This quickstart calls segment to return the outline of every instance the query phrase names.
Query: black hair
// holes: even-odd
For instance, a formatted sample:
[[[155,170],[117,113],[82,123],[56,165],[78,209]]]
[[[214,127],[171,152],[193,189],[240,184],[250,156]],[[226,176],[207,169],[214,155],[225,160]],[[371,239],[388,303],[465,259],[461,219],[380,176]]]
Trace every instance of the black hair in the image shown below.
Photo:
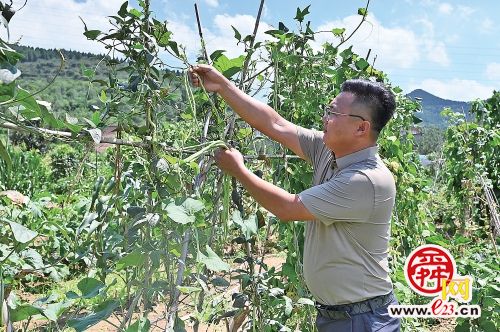
[[[389,89],[381,83],[362,79],[352,79],[344,82],[341,87],[341,92],[347,92],[351,93],[355,96],[353,104],[360,104],[366,107],[370,110],[372,121],[372,129],[378,133],[380,132],[393,115],[396,107],[395,96]]]

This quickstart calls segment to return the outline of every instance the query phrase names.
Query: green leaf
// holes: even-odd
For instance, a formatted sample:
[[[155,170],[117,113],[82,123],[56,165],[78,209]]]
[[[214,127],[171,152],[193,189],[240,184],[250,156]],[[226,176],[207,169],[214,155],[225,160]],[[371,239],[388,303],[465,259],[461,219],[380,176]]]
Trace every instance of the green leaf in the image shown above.
[[[133,8],[129,10],[129,14],[132,14],[130,15],[137,17],[135,18],[140,18],[142,15],[142,13],[138,10]]]
[[[353,53],[351,48],[351,47],[344,50],[340,53],[340,56],[345,60],[352,58]]]
[[[19,242],[24,244],[29,242],[33,240],[33,239],[39,234],[35,231],[30,230],[22,225],[15,222],[9,221],[7,221],[9,224],[13,233],[15,240]]]
[[[125,332],[147,332],[150,330],[151,324],[149,320],[147,318],[143,317],[142,317],[131,325],[129,326]]]
[[[188,294],[194,293],[196,292],[200,292],[202,289],[200,287],[182,286],[177,286],[177,287],[181,293]]]
[[[208,256],[204,255],[202,252],[198,251],[198,261],[204,264],[210,270],[218,272],[225,271],[229,271],[230,267],[228,263],[224,262],[207,244],[206,248],[207,254]]]
[[[57,119],[55,117],[51,112],[50,110],[51,104],[46,102],[38,100],[35,102],[37,102],[40,112],[40,116],[45,123],[51,127],[57,129],[64,127],[64,123]]]
[[[180,224],[184,224],[193,223],[195,220],[195,216],[191,215],[188,214],[186,210],[182,205],[180,206],[176,205],[172,203],[173,204],[169,204],[166,208],[166,211],[169,218],[170,218],[175,222]]]
[[[16,99],[20,101],[18,102],[26,108],[26,109],[31,110],[39,114],[40,114],[40,109],[39,105],[36,100],[28,91],[18,87],[17,93],[16,95]]]
[[[63,302],[55,303],[48,304],[46,309],[43,310],[43,315],[48,319],[54,322],[57,321],[64,311],[72,305],[72,301],[67,301]]]
[[[119,302],[115,300],[108,300],[97,306],[95,312],[85,317],[74,319],[69,320],[68,325],[73,328],[78,332],[85,331],[90,327],[107,318],[112,314],[115,309],[119,307]]]
[[[241,70],[244,63],[245,56],[241,56],[236,58],[230,59],[224,55],[222,53],[213,64],[215,68],[221,72],[225,77],[230,78]]]
[[[99,98],[102,103],[106,103],[108,99],[106,94],[105,90],[101,90],[101,92]]]
[[[16,83],[14,82],[9,83],[11,84],[0,84],[0,102],[3,102],[11,99],[15,96],[16,88]]]
[[[95,40],[101,33],[101,31],[99,30],[88,30],[83,33],[89,40]]]
[[[99,144],[101,141],[102,137],[102,133],[101,129],[95,128],[93,129],[86,129],[86,130],[91,136],[93,140],[96,144]]]
[[[278,30],[285,32],[288,32],[289,30],[290,29],[286,27],[284,23],[280,21],[278,25]]]
[[[303,22],[304,19],[306,15],[310,13],[309,10],[310,5],[309,5],[302,10],[299,9],[301,8],[297,8],[296,15],[294,19],[298,21],[299,22]]]
[[[66,112],[66,120],[65,125],[68,129],[74,133],[79,133],[82,129],[83,127],[79,125],[78,124],[78,119],[69,115]]]
[[[125,18],[127,16],[128,10],[127,12],[128,5],[128,1],[125,1],[121,6],[118,12],[118,15],[123,18]]]
[[[461,318],[462,319],[457,320],[458,322],[457,326],[456,326],[454,331],[457,332],[470,332],[471,330],[471,326],[469,321],[470,320]]]
[[[239,31],[233,26],[231,25],[232,28],[234,32],[234,38],[238,40],[239,41],[241,41],[241,35]]]
[[[194,215],[195,213],[201,211],[203,208],[204,210],[204,204],[200,200],[196,200],[191,198],[187,198],[182,204],[183,208],[184,207],[188,214]]]
[[[480,319],[479,321],[479,325],[482,327],[481,331],[488,332],[497,332],[498,330],[493,322],[493,321],[485,319]]]
[[[30,248],[23,251],[22,250],[21,257],[35,269],[43,269],[45,266],[42,256],[34,249]]]
[[[264,33],[272,36],[279,39],[284,35],[284,31],[280,30],[267,30],[269,31],[265,31]]]
[[[173,203],[169,204],[166,208],[167,215],[176,223],[184,224],[193,223],[195,220],[195,213],[200,211],[204,208],[204,204],[201,201],[190,198],[188,198],[180,205],[176,205]]]
[[[355,63],[356,68],[363,71],[369,67],[369,63],[364,59],[358,59]]]
[[[123,257],[117,262],[116,267],[117,270],[120,270],[124,268],[134,266],[138,267],[143,265],[146,259],[146,254],[141,252],[138,248],[130,253]]]
[[[435,235],[425,238],[427,244],[434,244],[439,245],[445,247],[445,248],[449,246],[449,242],[448,244],[445,239],[440,235]]]
[[[344,28],[335,28],[331,30],[334,35],[336,36],[340,36],[344,33],[346,29]]]
[[[104,288],[106,286],[102,282],[98,280],[93,278],[88,277],[83,279],[79,282],[77,286],[80,291],[81,291],[82,295],[81,297],[87,299],[97,296],[99,294],[100,290]]]
[[[219,287],[228,287],[230,286],[230,282],[225,279],[221,277],[215,277],[211,282],[214,286]]]
[[[80,298],[80,296],[76,293],[74,291],[70,291],[65,294],[65,295],[67,299],[71,300]]]
[[[67,113],[65,114],[66,122],[70,124],[75,125],[78,123],[78,119],[77,118],[72,116]]]
[[[358,8],[358,12],[357,13],[362,16],[366,16],[367,14],[367,9],[365,8]]]
[[[257,234],[258,228],[257,220],[256,215],[250,215],[248,219],[244,220],[241,217],[241,215],[239,211],[234,211],[232,217],[233,222],[240,226],[241,229],[244,236],[247,241],[251,239],[253,235]]]
[[[3,142],[0,139],[0,156],[4,161],[9,172],[12,170],[12,161],[8,152]]]
[[[96,126],[98,126],[99,125],[101,121],[100,117],[100,113],[99,111],[95,111],[92,115],[91,120],[95,125]]]
[[[154,33],[154,35],[157,41],[158,45],[162,47],[166,47],[169,46],[169,42],[171,41],[172,32],[164,30],[163,26],[160,25],[157,27],[158,31]]]
[[[95,75],[95,71],[91,68],[89,68],[85,67],[83,63],[81,65],[81,69],[82,75],[88,78],[88,79],[92,79]]]
[[[169,41],[168,44],[169,46],[172,50],[176,56],[180,56],[180,52],[179,51],[177,42],[173,41]]]
[[[27,305],[20,305],[13,309],[10,309],[10,319],[12,322],[16,322],[28,319],[32,316],[43,313],[42,309],[29,304]]]
[[[217,50],[213,52],[212,52],[210,56],[209,56],[212,61],[214,62],[226,51],[224,50]]]

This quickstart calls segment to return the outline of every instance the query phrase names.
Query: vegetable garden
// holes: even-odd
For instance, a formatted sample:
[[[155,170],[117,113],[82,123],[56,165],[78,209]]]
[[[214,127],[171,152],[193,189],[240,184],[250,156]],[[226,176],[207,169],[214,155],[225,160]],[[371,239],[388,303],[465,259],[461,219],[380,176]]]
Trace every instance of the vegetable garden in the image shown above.
[[[49,101],[36,100],[38,91],[25,91],[15,78],[0,84],[0,254],[0,298],[2,305],[0,325],[8,331],[53,330],[178,331],[189,330],[314,331],[314,303],[304,284],[301,271],[303,224],[298,222],[283,223],[256,204],[235,181],[216,168],[210,153],[217,147],[234,145],[244,154],[247,165],[258,175],[294,194],[311,185],[311,167],[239,120],[220,97],[191,87],[186,71],[191,66],[182,46],[177,43],[167,23],[156,19],[148,0],[140,1],[140,8],[130,8],[126,1],[110,19],[112,31],[98,31],[84,23],[84,36],[103,45],[108,52],[96,68],[81,68],[91,91],[101,100],[85,117],[78,118],[52,110]],[[459,273],[474,276],[472,303],[481,306],[481,318],[451,320],[451,331],[498,331],[500,324],[500,299],[498,255],[500,172],[500,92],[472,104],[473,121],[465,121],[465,115],[444,111],[453,123],[447,130],[442,154],[429,170],[420,165],[411,129],[418,123],[419,102],[407,98],[399,87],[391,86],[398,103],[397,112],[379,139],[381,156],[396,178],[397,196],[392,222],[391,259],[392,278],[400,304],[422,304],[427,300],[411,291],[406,282],[403,270],[406,257],[414,248],[426,243],[442,245],[454,255]],[[245,45],[245,54],[229,59],[222,50],[208,55],[204,47],[200,52],[200,62],[209,62],[248,94],[262,97],[285,118],[301,126],[317,128],[322,124],[320,108],[339,92],[340,84],[348,78],[364,77],[390,83],[390,77],[376,69],[375,59],[355,54],[348,45],[351,36],[341,27],[328,32],[314,32],[308,19],[309,7],[297,9],[294,29],[280,22],[277,30],[266,31],[269,40],[257,41],[253,35],[243,36],[233,27],[235,42]],[[20,55],[6,41],[0,40],[1,65],[15,75]],[[431,331],[442,323],[436,319],[403,319],[403,331]],[[330,33],[338,42],[325,44],[318,50],[310,44],[319,33]],[[360,25],[367,19],[369,0],[365,8],[358,9]],[[258,6],[254,32],[258,30],[264,0]],[[201,45],[205,45],[201,20],[196,9]],[[181,67],[175,69],[166,59],[176,58]],[[98,148],[103,142],[112,145],[104,150]],[[8,17],[3,10],[5,24],[16,15]],[[32,140],[46,138],[38,145]],[[114,136],[105,134],[112,127]]]

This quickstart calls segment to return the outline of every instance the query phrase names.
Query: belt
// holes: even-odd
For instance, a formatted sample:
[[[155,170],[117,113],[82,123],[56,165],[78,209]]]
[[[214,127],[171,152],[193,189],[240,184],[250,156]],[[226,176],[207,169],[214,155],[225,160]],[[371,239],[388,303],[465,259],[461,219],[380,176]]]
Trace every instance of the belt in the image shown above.
[[[394,293],[391,291],[390,293],[362,301],[353,303],[338,305],[326,305],[316,302],[316,308],[320,316],[334,320],[349,319],[353,315],[355,315],[371,311],[384,306],[388,304],[395,299]]]

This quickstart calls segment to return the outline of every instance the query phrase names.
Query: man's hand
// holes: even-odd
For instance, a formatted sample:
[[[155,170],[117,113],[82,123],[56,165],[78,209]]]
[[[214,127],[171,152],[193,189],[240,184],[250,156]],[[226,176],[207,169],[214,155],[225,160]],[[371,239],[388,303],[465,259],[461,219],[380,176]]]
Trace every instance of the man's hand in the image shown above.
[[[232,176],[238,178],[238,175],[242,173],[245,168],[244,161],[243,157],[239,151],[233,148],[228,149],[219,149],[215,152],[214,156],[217,164],[220,169]]]
[[[189,69],[190,79],[194,87],[201,87],[201,84],[208,92],[218,92],[222,89],[223,85],[230,83],[222,74],[213,67],[209,65],[202,64],[198,64]]]

